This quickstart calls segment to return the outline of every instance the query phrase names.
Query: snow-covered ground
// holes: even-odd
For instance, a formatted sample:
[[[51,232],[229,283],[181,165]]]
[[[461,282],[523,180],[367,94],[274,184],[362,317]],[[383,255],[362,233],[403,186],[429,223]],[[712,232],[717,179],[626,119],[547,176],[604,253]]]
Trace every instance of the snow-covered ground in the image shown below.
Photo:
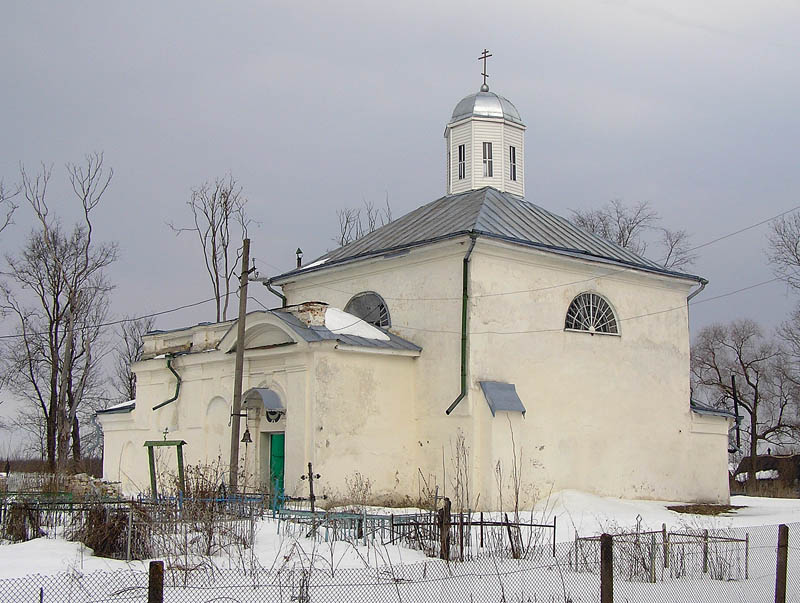
[[[714,516],[688,514],[671,511],[666,507],[683,504],[664,501],[646,501],[601,497],[573,490],[566,490],[551,496],[549,500],[538,505],[534,513],[534,518],[549,521],[556,515],[558,528],[557,540],[561,542],[571,540],[576,530],[582,536],[595,535],[607,531],[621,531],[627,528],[635,528],[640,517],[642,530],[659,530],[664,523],[672,530],[688,527],[702,529],[726,529],[800,522],[800,499],[769,498],[741,496],[732,496],[730,505],[742,507],[727,514]]]
[[[467,601],[496,601],[495,588],[503,587],[506,600],[567,601],[596,601],[600,579],[595,575],[571,571],[565,560],[576,532],[581,536],[635,529],[660,530],[663,523],[670,529],[733,529],[739,537],[746,531],[750,539],[748,580],[720,581],[701,575],[699,579],[668,579],[653,584],[615,580],[619,601],[763,601],[774,587],[776,527],[777,523],[800,524],[800,500],[734,496],[730,504],[742,507],[722,516],[705,516],[677,513],[666,508],[675,503],[604,498],[577,491],[563,491],[542,502],[532,513],[534,521],[548,523],[557,518],[560,561],[546,555],[536,562],[519,562],[508,559],[447,564],[424,557],[421,552],[393,545],[353,545],[345,542],[329,543],[287,536],[272,519],[259,522],[254,548],[244,551],[249,564],[268,570],[287,570],[295,593],[303,570],[313,567],[318,570],[311,578],[312,600],[355,601],[351,587],[357,583],[362,594],[374,591],[374,595],[357,600],[374,601],[403,594],[401,601]],[[0,589],[17,589],[22,582],[6,580],[32,574],[47,575],[69,573],[82,576],[84,584],[114,580],[121,584],[136,583],[139,590],[147,568],[146,562],[129,563],[95,557],[87,547],[58,538],[41,538],[30,542],[0,545]],[[231,593],[253,577],[226,571],[234,562],[222,555],[212,560],[217,581],[208,596]],[[791,584],[792,575],[800,577],[800,555],[795,555],[793,543],[799,540],[800,528],[794,525],[790,539],[790,577],[789,600],[800,601],[800,585]],[[29,578],[23,584],[41,584],[45,591],[59,592],[53,578]],[[288,588],[264,583],[262,589]],[[2,600],[17,600],[1,592]],[[237,580],[224,586],[218,580]],[[236,598],[256,601],[272,599]]]
[[[800,522],[800,500],[733,496],[730,504],[743,507],[725,515],[715,516],[692,515],[672,511],[666,508],[677,503],[600,497],[582,492],[567,490],[555,494],[538,505],[533,513],[534,522],[551,523],[553,516],[557,518],[557,542],[573,541],[576,532],[581,536],[597,535],[605,531],[620,532],[639,527],[643,530],[659,530],[664,523],[671,531],[684,528],[711,529],[742,528]],[[397,546],[355,546],[342,542],[330,544],[305,538],[291,538],[279,533],[277,523],[268,518],[259,523],[253,554],[259,565],[268,568],[277,568],[286,563],[288,558],[306,566],[313,555],[315,561],[339,569],[420,563],[426,559],[421,552]],[[59,538],[40,538],[28,542],[0,545],[0,579],[33,573],[50,574],[69,570],[90,571],[146,568],[146,562],[127,562],[97,557],[86,546]],[[220,557],[214,560],[219,567],[228,567],[227,559]]]

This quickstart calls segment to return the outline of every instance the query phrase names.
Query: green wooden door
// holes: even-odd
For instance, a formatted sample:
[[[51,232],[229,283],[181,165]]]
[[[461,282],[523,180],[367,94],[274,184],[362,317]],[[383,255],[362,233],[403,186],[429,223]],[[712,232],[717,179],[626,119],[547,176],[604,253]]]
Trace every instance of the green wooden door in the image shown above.
[[[272,433],[270,439],[270,486],[276,490],[276,493],[282,493],[284,488],[284,453],[285,433]]]

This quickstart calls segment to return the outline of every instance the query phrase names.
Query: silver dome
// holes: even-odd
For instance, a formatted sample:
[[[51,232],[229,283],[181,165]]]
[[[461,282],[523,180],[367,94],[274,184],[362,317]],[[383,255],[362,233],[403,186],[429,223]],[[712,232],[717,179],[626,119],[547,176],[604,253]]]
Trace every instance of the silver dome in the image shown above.
[[[487,91],[480,91],[466,97],[459,102],[454,109],[450,123],[453,123],[468,117],[474,116],[479,117],[502,118],[512,122],[524,125],[517,109],[509,100],[495,93]]]

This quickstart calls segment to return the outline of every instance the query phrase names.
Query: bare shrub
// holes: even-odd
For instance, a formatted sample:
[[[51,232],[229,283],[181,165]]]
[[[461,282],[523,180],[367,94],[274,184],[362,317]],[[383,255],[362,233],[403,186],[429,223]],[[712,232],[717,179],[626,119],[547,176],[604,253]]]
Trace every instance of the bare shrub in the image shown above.
[[[471,500],[470,483],[470,449],[466,443],[466,438],[460,429],[457,434],[454,442],[451,442],[451,461],[454,475],[451,479],[451,485],[453,489],[454,506],[456,511],[463,512],[477,507],[479,500],[479,494],[474,501]]]
[[[143,508],[133,505],[127,509],[121,508],[108,508],[101,503],[96,503],[82,516],[80,522],[69,535],[71,540],[81,542],[93,550],[96,556],[118,559],[127,559],[128,536],[130,532],[130,551],[131,559],[146,559],[152,556],[152,546],[146,526],[148,518]]]
[[[6,522],[6,537],[13,542],[25,542],[29,540],[45,535],[41,528],[41,515],[39,509],[29,503],[21,502],[15,502],[10,505]]]
[[[372,482],[370,479],[359,472],[355,472],[349,477],[345,477],[345,488],[344,501],[349,511],[358,512],[363,512],[365,508],[372,500]]]

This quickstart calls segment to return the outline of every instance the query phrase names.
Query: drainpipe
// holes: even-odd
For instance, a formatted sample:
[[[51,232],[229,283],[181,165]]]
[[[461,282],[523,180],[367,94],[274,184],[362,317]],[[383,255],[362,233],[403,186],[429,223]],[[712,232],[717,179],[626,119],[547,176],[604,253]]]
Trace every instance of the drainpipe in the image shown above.
[[[447,409],[445,414],[450,415],[451,413],[466,395],[467,391],[467,354],[468,334],[467,330],[468,316],[468,299],[469,267],[470,257],[476,242],[476,234],[470,234],[471,242],[466,254],[463,259],[462,276],[462,315],[461,338],[461,388],[460,393]]]
[[[285,296],[271,286],[271,281],[267,280],[262,282],[269,291],[277,296],[281,299],[282,303],[281,307],[287,307],[287,300]]]
[[[177,379],[176,387],[175,392],[173,396],[167,400],[158,404],[151,409],[154,411],[169,404],[177,399],[179,395],[182,381],[180,376],[175,370],[172,366],[171,363],[174,357],[173,355],[167,355],[167,367]]]
[[[693,298],[697,295],[702,292],[708,283],[708,280],[700,278],[700,287],[689,295],[687,298],[687,303]]]

